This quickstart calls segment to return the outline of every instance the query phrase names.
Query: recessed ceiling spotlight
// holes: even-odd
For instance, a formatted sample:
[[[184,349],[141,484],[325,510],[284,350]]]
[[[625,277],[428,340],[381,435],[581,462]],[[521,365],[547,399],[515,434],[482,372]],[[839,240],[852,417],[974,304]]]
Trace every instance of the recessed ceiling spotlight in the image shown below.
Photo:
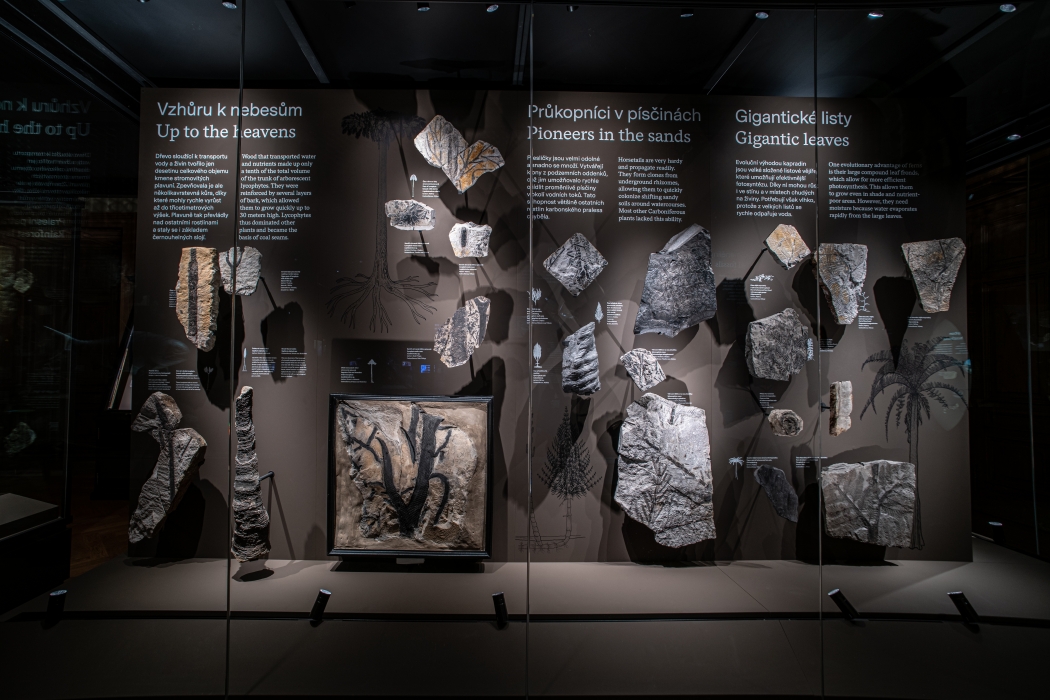
[[[425,2],[418,2],[417,5],[417,12],[427,12],[431,9],[429,3]]]
[[[568,12],[574,12],[579,9],[580,5],[567,5],[566,8]]]
[[[769,16],[768,12],[763,11],[759,11],[755,13],[755,17],[758,19],[763,20],[767,19]]]
[[[486,7],[486,12],[491,13],[495,12],[499,9],[499,5],[497,4],[491,4]]]
[[[222,0],[222,6],[228,9],[237,9],[237,0]]]
[[[694,12],[690,9],[686,9],[681,11],[680,16],[682,18],[690,18],[694,16]]]
[[[871,19],[879,19],[884,16],[882,12],[878,11],[871,11],[866,15]]]
[[[1017,9],[1015,5],[1011,3],[1004,3],[999,6],[1000,10],[1005,13],[1009,13],[1013,12]]]
[[[1021,134],[1016,133],[1012,134],[1011,134],[1006,137],[1008,141],[1016,141],[1022,138]]]

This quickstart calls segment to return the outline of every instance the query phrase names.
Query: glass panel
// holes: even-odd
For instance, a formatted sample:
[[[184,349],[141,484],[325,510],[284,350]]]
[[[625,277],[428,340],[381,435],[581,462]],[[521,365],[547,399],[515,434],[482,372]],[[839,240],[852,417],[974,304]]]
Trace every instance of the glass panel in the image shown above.
[[[174,695],[223,693],[225,672],[226,558],[228,406],[216,401],[209,359],[229,352],[198,350],[180,319],[188,289],[178,267],[185,246],[231,246],[233,170],[221,165],[221,150],[195,135],[215,118],[199,103],[156,100],[158,87],[201,81],[237,96],[240,17],[217,2],[69,2],[8,3],[0,13],[3,76],[0,115],[3,173],[2,248],[4,437],[0,492],[34,499],[14,504],[26,522],[42,516],[35,503],[50,504],[58,523],[16,534],[18,553],[4,552],[5,589],[3,639],[7,688],[15,695],[83,696],[140,695],[160,687]],[[69,674],[50,672],[55,657],[73,659]],[[24,585],[18,599],[5,597],[10,578]],[[195,292],[201,309],[210,292],[202,281]],[[209,322],[198,316],[198,343]],[[4,529],[13,526],[5,504]]]
[[[529,689],[533,695],[806,694],[819,693],[817,461],[821,420],[816,339],[818,297],[808,252],[816,240],[811,12],[710,8],[542,5],[536,6],[532,176],[533,248],[533,432],[530,529],[518,536],[530,549]],[[769,236],[781,241],[776,258],[764,245]]]
[[[504,3],[491,12],[477,3],[434,3],[423,13],[414,3],[252,2],[246,11],[245,86],[240,122],[237,244],[242,252],[233,362],[238,411],[231,581],[230,693],[237,694],[311,693],[349,695],[524,695],[526,563],[515,536],[526,531],[528,366],[527,328],[528,230],[524,192],[528,147],[522,65],[527,47],[527,7]],[[497,623],[494,593],[504,600],[510,624]],[[248,387],[255,446],[248,436]],[[308,615],[323,589],[317,621]],[[452,322],[446,346],[435,339]]]
[[[867,265],[857,318],[824,323],[835,341],[822,356],[825,398],[844,380],[852,383],[854,409],[850,431],[825,439],[823,554],[825,693],[836,696],[951,697],[1001,695],[1004,677],[1011,696],[1040,696],[1033,649],[1045,645],[1049,610],[1041,604],[1050,581],[1050,566],[1038,559],[1040,523],[1034,486],[1040,482],[1042,445],[1037,422],[1047,399],[1038,387],[1046,291],[1042,276],[1045,237],[1036,234],[1032,177],[1046,117],[1040,115],[1046,92],[1035,76],[1045,68],[1045,33],[1050,14],[1042,3],[897,8],[884,11],[822,10],[817,15],[817,66],[821,180],[820,239],[829,270],[851,246],[866,245]]]

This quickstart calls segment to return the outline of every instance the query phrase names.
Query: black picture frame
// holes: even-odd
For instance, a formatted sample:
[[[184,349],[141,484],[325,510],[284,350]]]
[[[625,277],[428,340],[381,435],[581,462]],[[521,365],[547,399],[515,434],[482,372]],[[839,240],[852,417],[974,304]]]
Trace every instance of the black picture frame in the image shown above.
[[[347,394],[329,394],[328,429],[327,521],[326,534],[328,555],[344,558],[425,558],[465,560],[481,560],[491,558],[492,540],[493,480],[493,396],[454,396]],[[353,549],[336,547],[336,452],[340,442],[336,426],[336,407],[343,400],[366,401],[383,401],[472,403],[485,405],[487,438],[484,458],[486,477],[484,543],[480,550],[436,550],[432,551],[417,549]]]

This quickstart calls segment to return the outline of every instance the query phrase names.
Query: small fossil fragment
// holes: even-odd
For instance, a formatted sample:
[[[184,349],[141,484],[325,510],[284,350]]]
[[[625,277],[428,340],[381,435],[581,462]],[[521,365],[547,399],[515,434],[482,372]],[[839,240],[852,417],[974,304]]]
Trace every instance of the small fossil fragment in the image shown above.
[[[831,411],[830,432],[831,436],[838,436],[851,428],[851,414],[853,406],[851,381],[847,381],[833,382],[830,386],[830,403]]]
[[[243,248],[232,248],[218,256],[223,289],[229,294],[234,294],[234,268],[236,268],[236,294],[246,296],[253,294],[257,287],[261,270],[262,253],[249,245]]]
[[[768,421],[775,435],[780,436],[797,436],[803,431],[803,419],[796,412],[786,409],[772,409],[768,417]]]
[[[789,482],[783,470],[763,463],[755,470],[754,478],[763,488],[778,515],[792,522],[798,522],[798,496],[795,490]]]
[[[436,224],[436,213],[434,209],[418,201],[409,199],[410,200],[391,200],[385,203],[385,211],[391,226],[403,230],[432,230]]]
[[[665,380],[666,376],[659,363],[651,351],[638,348],[623,354],[620,359],[629,375],[640,390],[647,391],[654,386]]]
[[[600,390],[599,367],[594,332],[596,323],[590,322],[563,340],[562,377],[562,390],[584,396],[593,394]]]
[[[810,255],[811,251],[805,243],[795,227],[787,224],[779,224],[765,240],[766,247],[778,262],[786,269],[790,269]]]
[[[487,225],[478,225],[471,223],[462,223],[454,225],[449,234],[449,239],[452,246],[454,255],[459,258],[475,257],[479,258],[486,257],[489,252],[489,242],[492,231],[491,227]]]
[[[906,243],[902,245],[903,253],[912,275],[922,307],[926,313],[949,311],[952,290],[966,250],[964,242],[958,237],[952,238]]]
[[[4,443],[5,453],[8,455],[13,455],[29,447],[36,440],[36,433],[24,422],[19,422],[5,438]]]
[[[450,368],[465,364],[484,339],[487,324],[490,300],[483,295],[469,300],[435,332],[434,352],[438,352],[443,363]]]
[[[564,244],[552,253],[543,263],[544,268],[568,290],[573,296],[577,296],[593,282],[608,264],[606,260],[596,248],[580,233],[576,233]]]
[[[802,370],[808,355],[808,332],[794,309],[788,308],[781,312],[749,323],[745,340],[745,358],[748,369],[752,376],[775,380],[786,381]]]

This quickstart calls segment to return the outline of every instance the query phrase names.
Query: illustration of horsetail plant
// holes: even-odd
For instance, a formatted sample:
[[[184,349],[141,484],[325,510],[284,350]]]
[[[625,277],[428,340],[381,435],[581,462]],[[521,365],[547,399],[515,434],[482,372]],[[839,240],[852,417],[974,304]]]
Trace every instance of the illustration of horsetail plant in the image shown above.
[[[388,332],[391,320],[383,302],[383,294],[388,294],[405,303],[417,325],[424,319],[424,313],[433,313],[435,309],[420,298],[435,299],[436,282],[422,283],[415,275],[399,280],[391,279],[387,257],[387,220],[385,209],[387,198],[387,154],[391,140],[396,139],[404,163],[403,140],[413,138],[425,125],[425,120],[416,116],[408,116],[384,110],[371,110],[345,116],[342,121],[342,131],[345,135],[369,139],[377,144],[379,153],[375,249],[373,268],[370,276],[359,273],[351,277],[339,278],[326,305],[330,316],[345,303],[340,319],[354,328],[357,310],[366,300],[371,299],[372,314],[369,329],[375,331],[377,318],[381,332]]]
[[[881,351],[870,356],[862,364],[862,370],[870,363],[881,363],[871,387],[871,393],[861,412],[861,420],[869,405],[876,413],[875,400],[878,395],[894,386],[898,387],[891,397],[886,408],[885,427],[887,442],[890,417],[895,416],[895,425],[899,428],[903,417],[909,448],[909,460],[916,468],[915,524],[912,537],[912,548],[921,549],[924,545],[921,526],[921,515],[918,488],[919,458],[919,428],[923,423],[922,412],[930,419],[930,398],[947,409],[947,399],[939,392],[946,391],[955,395],[966,405],[966,401],[960,389],[941,381],[931,381],[935,374],[951,367],[965,367],[965,362],[948,355],[931,352],[947,336],[943,336],[934,338],[924,343],[914,343],[909,346],[908,341],[903,342],[898,362],[894,363],[892,353],[888,351]]]

